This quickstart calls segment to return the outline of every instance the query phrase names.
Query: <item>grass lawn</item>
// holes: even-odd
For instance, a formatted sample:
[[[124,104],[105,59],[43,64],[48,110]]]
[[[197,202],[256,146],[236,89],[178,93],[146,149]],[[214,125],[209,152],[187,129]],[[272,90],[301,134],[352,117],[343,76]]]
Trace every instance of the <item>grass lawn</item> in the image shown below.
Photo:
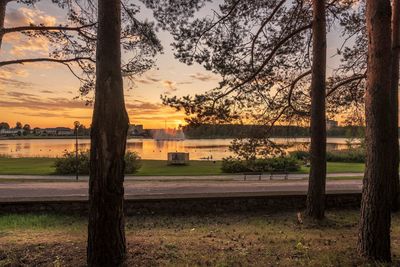
[[[327,165],[327,173],[363,173],[364,171],[364,163],[353,163],[333,162],[328,162]],[[303,173],[308,173],[310,168],[302,166],[300,172]]]
[[[150,176],[151,175],[157,176],[158,175],[218,175],[222,174],[220,167],[222,162],[218,161],[215,163],[208,161],[190,161],[190,164],[186,166],[167,166],[166,161],[156,160],[142,160],[142,167],[136,175]],[[0,174],[40,175],[50,175],[54,174],[54,159],[50,158],[0,158]],[[346,172],[355,173],[364,171],[364,164],[360,163],[348,163],[328,162],[328,167],[327,169],[328,173],[344,173]],[[303,166],[299,172],[300,173],[308,173],[309,168]]]
[[[366,263],[356,254],[358,211],[352,210],[341,211],[328,211],[326,220],[319,225],[308,223],[298,225],[295,212],[227,214],[194,216],[136,216],[126,218],[127,256],[127,266],[384,266]],[[28,215],[0,215],[0,266],[84,266],[86,258],[86,238],[87,224],[85,218],[59,215]],[[393,266],[399,266],[400,244],[400,216],[397,212],[393,215],[392,232],[392,240]]]

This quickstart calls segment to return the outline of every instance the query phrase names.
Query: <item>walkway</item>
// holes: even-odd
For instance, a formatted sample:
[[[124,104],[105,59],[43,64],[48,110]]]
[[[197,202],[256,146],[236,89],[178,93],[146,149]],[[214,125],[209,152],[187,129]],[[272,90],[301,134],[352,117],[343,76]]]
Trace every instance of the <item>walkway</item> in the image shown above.
[[[212,180],[219,181],[239,181],[243,180],[244,175],[240,174],[235,174],[231,175],[219,175],[197,176],[126,176],[124,180],[129,181],[194,181],[200,181],[204,180],[208,181]],[[3,180],[37,180],[68,181],[75,181],[75,176],[47,175],[0,175],[0,182]],[[361,177],[365,174],[361,173],[328,173],[327,178],[344,177]],[[288,174],[288,180],[299,180],[308,178],[308,174]],[[274,180],[282,180],[284,177],[284,175],[274,174],[273,177]],[[251,176],[247,176],[247,180],[259,180],[258,175],[253,175]],[[267,173],[262,176],[262,180],[269,180],[271,176]],[[79,180],[84,181],[88,181],[88,176],[79,176]]]
[[[272,181],[268,180],[260,181],[203,181],[199,180],[183,181],[135,181],[129,180],[125,182],[125,199],[159,199],[184,198],[236,197],[261,196],[306,195],[308,184],[306,180]],[[31,182],[6,182],[0,183],[0,202],[38,201],[71,200],[87,200],[88,194],[88,184],[86,181],[72,182]],[[352,194],[361,192],[362,180],[358,179],[356,180],[332,180],[327,182],[327,194]]]

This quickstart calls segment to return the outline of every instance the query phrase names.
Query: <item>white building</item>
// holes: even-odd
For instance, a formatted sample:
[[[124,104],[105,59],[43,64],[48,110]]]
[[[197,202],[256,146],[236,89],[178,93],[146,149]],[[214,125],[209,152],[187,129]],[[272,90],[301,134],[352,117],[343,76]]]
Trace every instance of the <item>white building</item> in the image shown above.
[[[14,129],[1,129],[0,131],[0,135],[5,136],[19,136],[23,135],[24,130],[22,129],[18,129],[12,128]]]

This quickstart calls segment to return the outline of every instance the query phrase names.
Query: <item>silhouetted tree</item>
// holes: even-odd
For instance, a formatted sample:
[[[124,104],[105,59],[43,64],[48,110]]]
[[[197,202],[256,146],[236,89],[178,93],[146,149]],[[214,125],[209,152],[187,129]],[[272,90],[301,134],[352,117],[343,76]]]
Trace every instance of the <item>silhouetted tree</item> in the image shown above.
[[[16,122],[15,130],[16,129],[22,129],[22,123],[20,122]]]
[[[187,120],[190,124],[235,122],[268,125],[263,132],[257,132],[254,137],[235,140],[233,144],[244,155],[243,150],[248,149],[249,154],[260,156],[271,156],[266,152],[272,144],[268,139],[273,125],[284,121],[288,123],[300,123],[311,121],[311,151],[313,155],[311,163],[310,184],[306,213],[312,217],[319,219],[324,216],[324,200],[326,168],[325,157],[326,152],[325,95],[334,95],[337,88],[342,86],[339,81],[332,79],[326,93],[326,16],[331,26],[340,14],[349,10],[354,1],[313,2],[301,1],[284,1],[224,1],[220,8],[220,12],[211,17],[190,20],[179,23],[175,16],[170,23],[175,41],[176,57],[187,64],[197,63],[202,64],[205,68],[221,75],[222,79],[218,87],[201,95],[187,96],[181,98],[164,96],[163,102],[179,110],[183,109],[188,116]],[[161,17],[168,22],[168,15],[175,11],[168,8]],[[309,20],[312,9],[314,16],[314,21]],[[312,49],[309,45],[313,41]],[[325,8],[329,11],[326,15]]]
[[[367,64],[367,50],[368,44],[365,19],[365,1],[360,1],[358,6],[341,18],[341,22],[344,27],[343,35],[346,36],[346,41],[352,39],[355,41],[349,46],[343,45],[337,52],[343,56],[341,65],[336,72],[336,79],[343,80],[342,85],[333,96],[334,99],[337,103],[336,107],[343,107],[337,111],[342,112],[343,108],[354,107],[353,112],[356,108],[358,112],[363,110]],[[399,170],[398,166],[399,160],[398,123],[398,89],[399,81],[398,77],[399,73],[399,52],[398,48],[399,40],[399,5],[398,1],[392,1],[392,41],[392,62],[393,66],[392,70],[391,87],[391,106],[392,110],[391,123],[392,128],[391,135],[393,161],[392,168],[392,210],[398,210],[399,186]],[[363,120],[363,118],[353,117],[358,120]],[[342,78],[349,75],[350,79]]]
[[[10,127],[8,123],[6,122],[1,122],[0,125],[0,129],[9,129]]]
[[[391,98],[392,116],[391,120],[392,130],[392,143],[392,154],[393,158],[392,167],[392,185],[391,187],[393,191],[392,194],[392,210],[396,212],[399,208],[399,193],[400,189],[399,180],[399,136],[398,132],[399,126],[399,118],[398,114],[399,110],[398,97],[399,89],[398,91],[399,83],[399,62],[400,40],[400,4],[398,0],[393,0],[392,3],[392,66],[391,89]]]
[[[98,2],[98,27],[96,60],[96,81],[95,98],[91,134],[89,197],[89,214],[87,260],[89,266],[121,266],[125,259],[126,249],[123,203],[124,193],[124,158],[129,120],[125,107],[121,67],[121,4],[119,0],[104,0]]]
[[[122,77],[141,73],[153,65],[153,56],[162,49],[154,31],[153,24],[146,22],[140,22],[135,16],[139,9],[135,4],[126,4],[119,0],[104,0],[97,3],[98,24],[96,54],[96,83],[93,116],[91,130],[89,197],[88,256],[87,261],[89,266],[121,266],[125,259],[126,250],[123,207],[124,189],[123,185],[125,164],[124,159],[129,119],[125,107]],[[135,51],[135,56],[126,64],[121,64],[121,47],[126,50]]]
[[[391,80],[392,72],[391,63],[392,59],[391,38],[391,9],[390,0],[367,0],[366,22],[368,37],[368,52],[367,85],[365,98],[366,124],[366,169],[363,184],[359,235],[358,248],[361,255],[369,259],[387,261],[391,261],[390,238],[390,230],[391,216],[390,212],[391,202],[392,169],[393,159],[392,154],[393,150],[391,138],[392,134],[391,117]]]
[[[312,51],[313,55],[312,59],[311,86],[311,108],[310,127],[311,131],[310,160],[311,164],[307,198],[306,215],[316,219],[320,219],[324,218],[325,206],[326,166],[326,112],[325,108],[326,82],[326,51],[327,47],[326,38],[326,23],[325,0],[312,0],[313,11],[312,30],[312,40],[313,46]]]
[[[22,129],[27,132],[28,132],[32,129],[31,128],[29,124],[25,124]]]

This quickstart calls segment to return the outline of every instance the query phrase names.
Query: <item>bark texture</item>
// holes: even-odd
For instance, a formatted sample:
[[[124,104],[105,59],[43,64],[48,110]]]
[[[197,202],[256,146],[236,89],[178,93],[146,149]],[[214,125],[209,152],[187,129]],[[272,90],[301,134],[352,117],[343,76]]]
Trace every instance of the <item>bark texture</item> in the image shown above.
[[[392,158],[393,152],[391,137],[391,109],[390,105],[391,87],[391,41],[391,9],[390,0],[367,0],[367,7],[366,18],[368,37],[368,52],[367,85],[365,99],[366,125],[366,169],[363,184],[358,247],[360,255],[372,260],[385,261],[391,261],[390,239],[391,207]]]
[[[399,110],[398,101],[399,68],[400,33],[400,0],[393,0],[392,3],[392,67],[391,90],[391,97],[392,117],[393,135],[392,139],[393,143],[393,151],[392,178],[392,211],[398,211],[399,209],[399,142],[398,128],[399,126],[398,121],[399,119],[398,114]]]
[[[315,219],[320,219],[324,218],[325,204],[326,162],[326,124],[325,105],[326,83],[326,13],[324,0],[313,0],[313,21],[312,25],[313,39],[312,82],[311,80],[311,119],[310,123],[311,133],[311,150],[310,148],[311,164],[307,200],[306,215]]]
[[[98,26],[96,60],[96,89],[91,134],[90,170],[89,193],[89,214],[87,260],[88,266],[121,266],[125,260],[126,248],[123,207],[124,190],[123,186],[125,165],[124,160],[127,132],[129,123],[124,101],[123,86],[121,71],[121,54],[120,45],[121,23],[121,9],[119,0],[103,0],[98,2]]]

